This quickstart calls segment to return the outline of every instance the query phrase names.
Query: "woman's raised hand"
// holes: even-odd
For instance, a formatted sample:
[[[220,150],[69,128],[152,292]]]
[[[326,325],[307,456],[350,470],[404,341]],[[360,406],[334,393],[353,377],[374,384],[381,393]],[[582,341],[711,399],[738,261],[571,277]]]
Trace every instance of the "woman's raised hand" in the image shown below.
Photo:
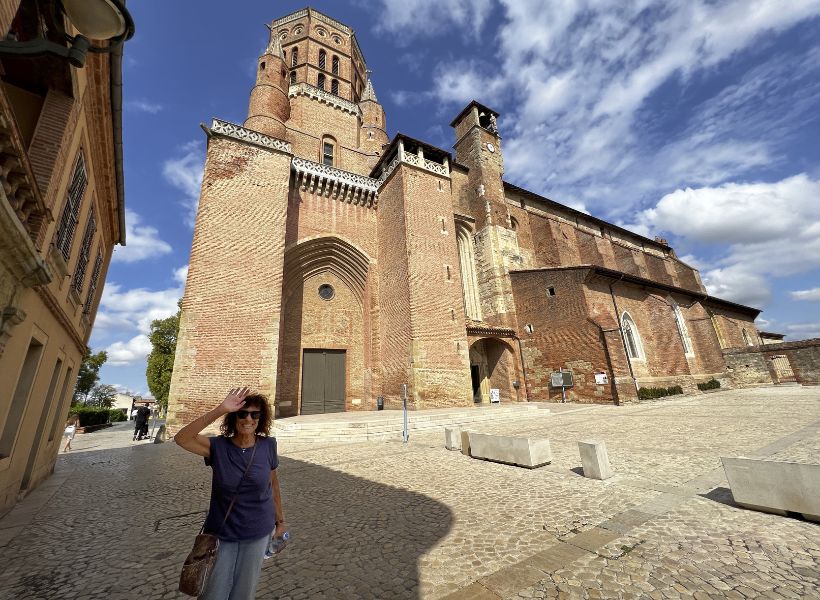
[[[249,394],[250,391],[248,387],[231,389],[222,403],[222,406],[229,412],[235,412],[243,407],[245,403],[245,399]]]

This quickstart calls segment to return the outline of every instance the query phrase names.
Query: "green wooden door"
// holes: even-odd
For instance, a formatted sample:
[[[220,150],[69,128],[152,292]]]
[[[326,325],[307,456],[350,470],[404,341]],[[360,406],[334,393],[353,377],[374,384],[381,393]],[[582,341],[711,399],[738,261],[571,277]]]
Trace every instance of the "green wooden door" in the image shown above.
[[[302,396],[300,414],[318,414],[345,411],[345,350],[304,349],[303,354]]]

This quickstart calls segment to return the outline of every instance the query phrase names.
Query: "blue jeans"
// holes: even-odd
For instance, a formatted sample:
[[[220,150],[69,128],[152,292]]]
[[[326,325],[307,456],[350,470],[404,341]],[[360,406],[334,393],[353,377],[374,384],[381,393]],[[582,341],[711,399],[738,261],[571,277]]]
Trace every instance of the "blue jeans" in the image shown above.
[[[267,536],[254,540],[231,542],[220,540],[215,565],[204,593],[199,596],[199,600],[253,600],[260,573],[265,551],[271,536]]]

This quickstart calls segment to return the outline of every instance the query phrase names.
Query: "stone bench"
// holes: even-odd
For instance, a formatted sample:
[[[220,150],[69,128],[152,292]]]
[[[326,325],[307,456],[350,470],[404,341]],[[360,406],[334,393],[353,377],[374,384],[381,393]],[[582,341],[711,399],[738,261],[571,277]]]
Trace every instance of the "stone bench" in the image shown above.
[[[786,516],[790,513],[801,513],[807,520],[820,521],[820,464],[808,464],[744,458],[732,458],[722,457],[721,459],[734,500],[738,505],[754,510]]]
[[[456,450],[460,451],[462,448],[462,442],[461,429],[457,427],[445,427],[445,448],[448,450]]]
[[[549,438],[534,438],[483,434],[470,432],[468,435],[470,456],[490,461],[530,468],[536,468],[550,463],[552,459]],[[464,442],[462,442],[462,452],[464,447]]]
[[[581,457],[584,477],[602,480],[610,478],[613,475],[608,458],[605,442],[597,440],[583,440],[578,442],[579,448],[579,452]]]

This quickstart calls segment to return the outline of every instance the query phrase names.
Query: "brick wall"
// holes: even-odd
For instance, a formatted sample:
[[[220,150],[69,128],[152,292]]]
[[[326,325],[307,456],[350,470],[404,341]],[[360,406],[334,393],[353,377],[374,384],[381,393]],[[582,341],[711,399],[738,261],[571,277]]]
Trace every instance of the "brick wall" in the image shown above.
[[[806,340],[770,345],[747,346],[725,349],[723,353],[733,382],[737,387],[778,382],[778,377],[771,360],[778,356],[786,356],[796,381],[804,385],[820,385],[820,337]]]
[[[290,157],[282,153],[219,137],[213,137],[209,141],[200,201],[194,234],[169,401],[169,427],[172,432],[220,402],[227,390],[240,385],[246,385],[262,393],[275,396],[280,317],[281,289]]]

